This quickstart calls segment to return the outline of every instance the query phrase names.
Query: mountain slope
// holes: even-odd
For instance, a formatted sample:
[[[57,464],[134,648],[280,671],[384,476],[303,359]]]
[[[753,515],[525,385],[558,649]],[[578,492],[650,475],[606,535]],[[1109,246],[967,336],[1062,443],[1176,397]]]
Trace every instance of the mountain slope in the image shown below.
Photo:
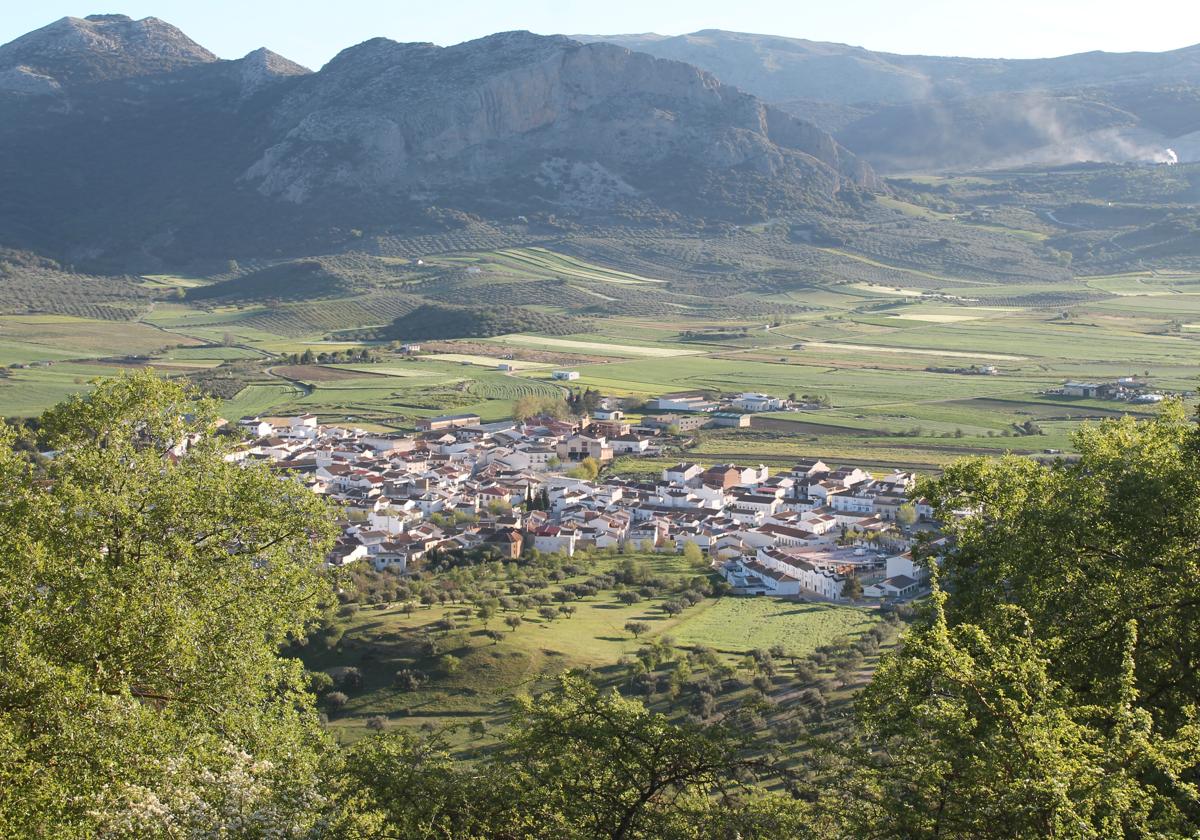
[[[707,30],[674,37],[651,35],[578,36],[583,41],[605,41],[660,57],[683,61],[711,71],[721,79],[770,101],[804,99],[845,104],[868,103],[893,104],[937,98],[961,98],[995,93],[1078,88],[1084,86],[1143,82],[1200,83],[1200,45],[1162,53],[1118,53],[1092,52],[1045,59],[988,59],[908,55],[873,51],[849,45],[721,30]]]
[[[157,25],[145,30],[167,39],[156,47],[141,45],[120,69],[89,75],[63,71],[62,66],[90,66],[93,47],[72,41],[76,58],[38,66],[75,81],[56,96],[0,96],[0,240],[76,259],[120,265],[199,256],[214,243],[246,255],[302,254],[316,244],[344,241],[351,229],[415,229],[448,208],[494,218],[559,216],[584,220],[598,217],[751,220],[803,208],[837,209],[843,196],[880,187],[874,172],[820,129],[720,82],[702,70],[606,44],[583,45],[563,37],[507,32],[448,48],[375,39],[345,50],[315,74],[263,50],[234,62],[184,58],[162,73],[142,73],[142,55],[178,52],[179,37]],[[11,58],[32,53],[18,41],[0,49]]]
[[[859,47],[743,33],[709,30],[681,36],[605,36],[603,40],[658,56],[689,62],[832,132],[841,142],[885,171],[1100,160],[1166,160],[1166,147],[1177,147],[1190,160],[1195,146],[1188,136],[1200,128],[1200,45],[1163,53],[1088,53],[1045,59],[1019,60],[910,56],[870,51]]]
[[[653,190],[654,169],[664,165],[706,170],[742,170],[751,175],[812,182],[813,192],[832,196],[845,180],[861,186],[874,186],[871,173],[824,134],[683,63],[663,61],[605,44],[580,45],[567,39],[513,31],[448,48],[375,40],[346,50],[289,95],[270,119],[280,138],[246,174],[264,193],[299,202],[324,188],[466,189],[479,191],[501,171],[500,182],[523,178],[537,184],[545,198],[571,204],[606,204]]]

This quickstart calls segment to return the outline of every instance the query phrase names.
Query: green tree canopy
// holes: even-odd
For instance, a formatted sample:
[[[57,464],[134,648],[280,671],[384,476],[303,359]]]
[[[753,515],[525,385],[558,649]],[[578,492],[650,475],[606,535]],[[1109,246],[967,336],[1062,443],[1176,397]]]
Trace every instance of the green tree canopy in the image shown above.
[[[909,633],[901,651],[884,662],[856,705],[861,721],[850,778],[837,782],[828,777],[824,805],[839,802],[839,836],[878,836],[902,838],[1088,838],[1189,836],[1194,829],[1195,786],[1183,780],[1194,757],[1195,729],[1168,740],[1154,734],[1150,714],[1138,708],[1133,663],[1136,633],[1132,623],[1126,628],[1124,663],[1119,688],[1101,704],[1082,702],[1050,674],[1059,648],[1057,643],[1036,639],[1025,613],[1011,605],[997,610],[987,631],[971,623],[948,627],[943,606],[945,595],[937,591],[932,626]]]
[[[295,813],[311,794],[312,772],[324,743],[299,664],[277,655],[281,642],[302,636],[330,591],[319,567],[333,530],[323,502],[308,490],[261,467],[228,462],[213,402],[148,372],[101,382],[90,395],[73,397],[41,418],[46,443],[57,453],[42,470],[14,452],[11,432],[0,433],[0,669],[0,836],[146,836],[159,830],[164,819],[176,820],[182,837],[195,819],[304,824]]]
[[[351,749],[337,798],[344,806],[340,818],[360,831],[367,825],[373,833],[360,836],[485,838],[558,837],[579,840],[601,838],[655,840],[695,840],[718,837],[770,838],[811,836],[804,818],[808,807],[786,795],[768,794],[753,785],[760,763],[742,757],[740,739],[719,727],[677,726],[633,700],[599,690],[579,676],[563,676],[554,690],[534,699],[518,698],[510,727],[497,753],[474,767],[453,761],[437,741],[421,741],[406,733],[389,733],[362,742]]]
[[[1045,465],[1024,458],[970,459],[951,465],[940,479],[925,482],[918,491],[932,499],[954,542],[943,563],[949,619],[987,626],[996,610],[1009,603],[1022,607],[1040,639],[1060,638],[1061,646],[1053,661],[1053,674],[1086,699],[1105,696],[1121,678],[1125,627],[1131,619],[1139,622],[1140,641],[1135,652],[1136,676],[1146,705],[1166,732],[1186,722],[1200,692],[1200,602],[1197,592],[1200,551],[1200,429],[1177,403],[1168,403],[1152,422],[1128,418],[1085,426],[1075,437],[1078,461]]]

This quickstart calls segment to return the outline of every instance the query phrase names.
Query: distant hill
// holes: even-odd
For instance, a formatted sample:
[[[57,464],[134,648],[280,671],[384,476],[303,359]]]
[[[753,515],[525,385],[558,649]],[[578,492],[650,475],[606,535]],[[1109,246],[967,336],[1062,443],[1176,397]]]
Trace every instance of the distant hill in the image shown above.
[[[849,148],[887,171],[1009,165],[1017,161],[1049,163],[1089,160],[1164,160],[1168,146],[1186,161],[1200,157],[1200,45],[1162,53],[1087,53],[1046,59],[1016,60],[896,55],[847,45],[715,30],[674,37],[651,35],[579,36],[584,41],[602,40],[661,57],[685,61],[833,132]]]
[[[444,222],[447,210],[485,218],[752,221],[799,209],[848,212],[847,196],[881,186],[873,171],[821,129],[691,66],[612,46],[512,31],[447,48],[374,39],[345,50],[315,74],[263,49],[236,61],[222,61],[161,20],[98,16],[81,20],[70,17],[0,47],[0,76],[36,76],[46,83],[0,85],[0,242],[112,268],[184,261],[215,252],[266,257],[315,253],[360,231],[417,230]]]

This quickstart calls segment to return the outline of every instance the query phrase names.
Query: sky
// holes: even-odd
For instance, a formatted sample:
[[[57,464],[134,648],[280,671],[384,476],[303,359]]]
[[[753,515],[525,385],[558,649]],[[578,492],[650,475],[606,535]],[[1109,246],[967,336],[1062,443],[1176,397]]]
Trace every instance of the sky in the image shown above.
[[[983,57],[1031,58],[1090,51],[1164,51],[1200,42],[1200,3],[1195,0],[1158,0],[1152,3],[1119,0],[825,0],[451,0],[120,0],[92,7],[53,0],[0,0],[0,44],[69,14],[123,13],[135,18],[154,16],[172,23],[222,58],[237,58],[263,45],[315,70],[346,47],[376,36],[449,45],[505,30],[525,29],[544,34],[604,34],[654,32],[673,35],[714,28],[847,43],[890,52]]]

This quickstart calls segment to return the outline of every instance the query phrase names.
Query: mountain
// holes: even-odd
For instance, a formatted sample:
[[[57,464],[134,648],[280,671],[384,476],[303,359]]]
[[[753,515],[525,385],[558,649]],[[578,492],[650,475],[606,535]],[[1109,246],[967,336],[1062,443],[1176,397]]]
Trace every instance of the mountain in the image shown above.
[[[883,170],[935,169],[1096,160],[1162,160],[1171,146],[1185,159],[1198,159],[1195,132],[1200,131],[1200,45],[1162,53],[1086,53],[1055,58],[1018,60],[896,55],[847,45],[715,30],[674,37],[651,35],[579,36],[587,42],[602,40],[662,57],[689,62],[802,118],[833,132],[839,141]]]
[[[22,93],[49,93],[78,84],[158,74],[217,61],[217,57],[190,39],[174,26],[152,17],[136,21],[124,15],[93,15],[82,19],[66,17],[0,47],[0,90]]]
[[[708,30],[672,37],[653,35],[575,36],[585,42],[604,41],[665,58],[684,61],[709,70],[722,79],[770,101],[803,99],[852,105],[860,103],[894,104],[931,99],[954,99],[995,93],[1076,88],[1089,85],[1160,82],[1200,84],[1200,45],[1162,53],[1107,53],[1098,51],[1045,59],[989,59],[892,54],[850,45],[719,30]]]
[[[512,31],[447,48],[374,39],[345,50],[315,74],[263,50],[236,61],[219,61],[166,23],[107,17],[61,21],[0,48],[0,74],[36,73],[52,80],[38,95],[12,90],[0,97],[0,241],[80,260],[118,265],[195,257],[216,245],[255,256],[302,252],[315,240],[340,242],[353,230],[417,229],[456,212],[494,218],[757,220],[798,208],[843,209],[858,191],[880,188],[874,172],[821,129],[685,64],[610,45]]]

